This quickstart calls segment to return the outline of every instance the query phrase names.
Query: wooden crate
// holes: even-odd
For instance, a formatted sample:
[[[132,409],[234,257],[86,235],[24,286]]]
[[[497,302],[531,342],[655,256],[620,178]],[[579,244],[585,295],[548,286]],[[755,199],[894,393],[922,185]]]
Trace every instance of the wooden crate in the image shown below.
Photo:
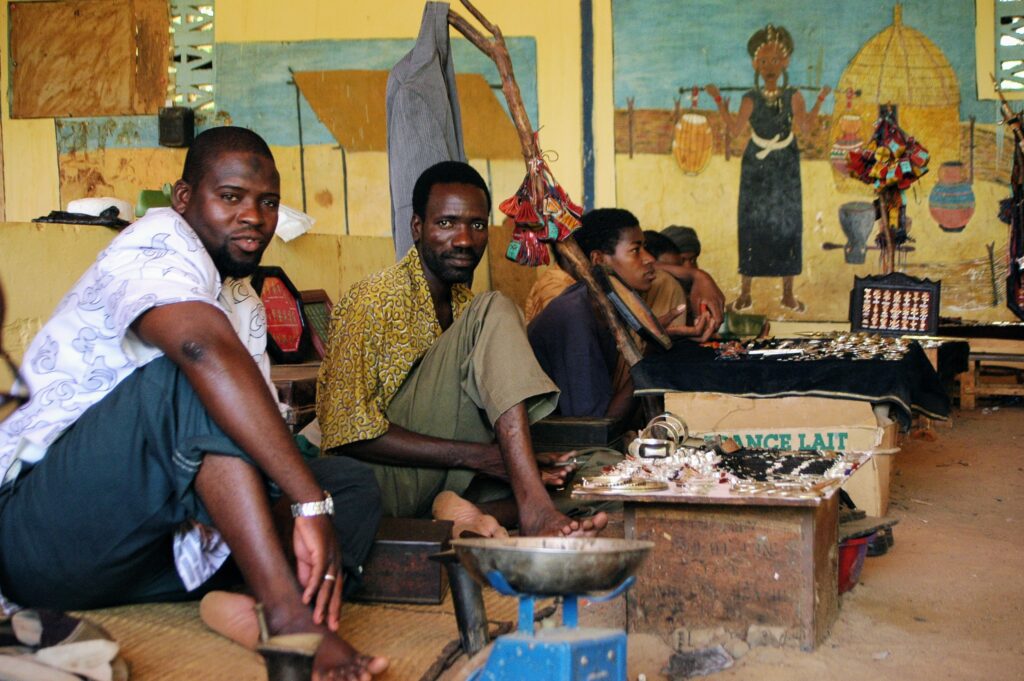
[[[431,604],[442,603],[449,586],[447,576],[441,563],[429,560],[429,556],[448,549],[452,528],[452,522],[406,518],[383,518],[364,566],[363,587],[352,600]]]
[[[656,545],[637,574],[637,583],[627,595],[628,631],[657,634],[669,641],[677,628],[722,628],[744,639],[751,624],[785,628],[788,640],[796,640],[804,650],[812,650],[824,641],[838,613],[838,494],[811,506],[759,506],[634,502],[625,504],[625,537],[653,541]]]
[[[293,431],[297,432],[315,418],[316,381],[320,364],[315,363],[288,365],[271,365],[271,379],[278,392],[279,400],[288,407],[285,417],[286,422]]]

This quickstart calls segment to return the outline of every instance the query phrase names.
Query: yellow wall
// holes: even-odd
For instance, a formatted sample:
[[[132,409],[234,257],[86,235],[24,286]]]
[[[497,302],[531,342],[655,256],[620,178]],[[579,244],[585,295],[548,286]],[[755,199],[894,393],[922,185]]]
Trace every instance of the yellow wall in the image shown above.
[[[392,261],[390,235],[390,207],[385,153],[362,153],[348,155],[348,219],[346,224],[339,152],[331,147],[313,146],[306,149],[307,178],[316,178],[307,189],[307,212],[317,220],[313,233],[288,244],[275,241],[264,262],[284,266],[299,288],[324,288],[334,298],[351,283]],[[177,178],[183,154],[176,149],[96,151],[60,158],[63,175],[59,172],[54,119],[12,120],[8,117],[7,0],[0,14],[0,99],[7,220],[19,224],[67,205],[68,200],[88,195],[114,195],[133,202],[140,188],[156,188]],[[582,191],[582,140],[580,72],[580,23],[578,2],[478,0],[477,6],[509,36],[532,36],[536,39],[539,121],[543,149],[557,153],[551,165],[557,178],[575,198]],[[216,40],[226,42],[388,38],[414,38],[418,33],[423,4],[420,0],[292,0],[217,0],[215,24]],[[0,275],[9,293],[8,341],[18,353],[59,299],[90,262],[112,233],[102,228],[43,227],[0,223]],[[610,0],[597,0],[595,9],[598,55],[596,104],[604,109],[596,118],[598,204],[614,204]],[[488,162],[472,159],[473,164],[493,180],[496,202],[515,192],[525,171],[520,161]],[[273,149],[282,173],[283,202],[295,208],[302,207],[297,147]],[[490,286],[485,261],[474,284],[478,290]],[[39,276],[39,267],[58,276]]]
[[[633,210],[645,225],[690,224],[698,228],[705,247],[701,261],[730,293],[737,288],[735,241],[739,161],[716,156],[707,170],[697,178],[683,176],[670,156],[637,155],[632,159],[614,154],[612,0],[594,0],[594,118],[597,206],[623,205]],[[267,256],[297,272],[299,288],[324,288],[336,296],[337,288],[356,279],[348,274],[389,262],[385,241],[391,219],[385,154],[363,153],[348,155],[348,217],[346,221],[340,152],[332,147],[314,145],[306,148],[307,210],[317,221],[313,233],[289,245],[276,244]],[[12,120],[8,117],[7,0],[0,15],[0,99],[7,220],[26,221],[67,204],[67,199],[88,194],[93,177],[82,169],[98,166],[109,194],[131,198],[140,186],[155,188],[176,178],[181,161],[180,149],[89,151],[90,158],[60,159],[64,177],[59,176],[53,119]],[[542,147],[558,154],[551,164],[557,178],[577,200],[582,192],[582,112],[579,3],[571,0],[478,0],[478,7],[509,36],[533,36],[536,42],[539,121]],[[218,0],[216,7],[216,37],[222,42],[411,38],[418,32],[422,0]],[[840,319],[846,316],[846,297],[853,275],[877,271],[872,252],[864,266],[845,265],[840,251],[822,251],[821,243],[843,241],[835,213],[842,202],[869,197],[836,190],[825,162],[806,161],[802,164],[805,216],[804,274],[797,279],[797,295],[813,304],[803,318]],[[992,183],[976,182],[977,210],[968,230],[956,237],[939,233],[927,211],[927,193],[935,179],[932,174],[912,197],[910,212],[920,239],[911,263],[948,261],[950,254],[984,254],[984,245],[994,241],[999,249],[1006,241],[1006,229],[992,217],[1005,190]],[[33,231],[32,250],[0,224],[0,273],[9,288],[27,281],[38,288],[30,269],[17,269],[37,254],[74,260],[68,271],[81,271],[93,253],[90,242],[69,247],[61,230]],[[471,161],[493,180],[496,202],[512,193],[520,181],[524,167],[517,161]],[[284,203],[301,208],[298,148],[274,148],[281,170]],[[754,296],[762,311],[778,318],[796,317],[777,305],[779,281],[754,279]],[[944,309],[944,313],[983,319],[1008,317],[1003,306],[978,310]],[[49,299],[55,300],[67,286],[52,279]],[[485,274],[476,281],[478,288],[490,285]],[[79,264],[78,249],[90,256]],[[452,6],[469,16],[457,2]],[[908,270],[921,277],[927,272]]]
[[[105,227],[11,222],[0,225],[0,269],[6,293],[7,310],[3,336],[5,347],[17,360],[64,295],[92,263],[97,255],[115,235],[115,231]],[[264,256],[264,264],[281,266],[299,290],[324,289],[333,301],[357,281],[393,262],[393,245],[390,238],[310,234],[287,243],[275,238]],[[60,250],[57,258],[52,250],[56,244]]]

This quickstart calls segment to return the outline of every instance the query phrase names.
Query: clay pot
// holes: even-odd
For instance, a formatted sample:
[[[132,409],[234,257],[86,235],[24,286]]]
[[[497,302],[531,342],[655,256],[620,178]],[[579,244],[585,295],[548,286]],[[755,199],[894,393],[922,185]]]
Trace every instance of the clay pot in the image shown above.
[[[849,264],[864,264],[866,257],[867,241],[875,222],[875,209],[873,204],[869,202],[849,202],[841,205],[839,209],[839,222],[848,241],[844,249],[845,262]]]
[[[849,177],[848,160],[849,154],[857,151],[864,145],[859,136],[861,125],[861,118],[854,114],[845,114],[839,120],[837,126],[841,135],[836,139],[830,151],[830,162],[835,172],[844,177]]]
[[[975,211],[975,196],[968,180],[965,166],[959,161],[942,163],[938,173],[939,180],[929,196],[929,207],[930,213],[944,231],[955,233],[964,230]]]

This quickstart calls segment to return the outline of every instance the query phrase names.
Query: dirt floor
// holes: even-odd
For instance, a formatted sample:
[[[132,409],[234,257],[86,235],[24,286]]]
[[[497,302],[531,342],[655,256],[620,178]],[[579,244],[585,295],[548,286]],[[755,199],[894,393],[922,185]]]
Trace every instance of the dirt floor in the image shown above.
[[[889,515],[900,520],[894,529],[895,544],[885,555],[866,559],[859,585],[841,598],[840,614],[827,641],[810,654],[791,648],[754,648],[735,661],[734,666],[711,676],[716,679],[756,679],[760,681],[861,680],[1024,679],[1024,494],[1024,405],[1018,401],[982,402],[976,411],[954,412],[952,427],[937,426],[935,441],[907,438],[894,464]],[[672,650],[662,640],[648,636],[630,636],[630,681],[643,673],[648,681],[667,679],[660,672]]]

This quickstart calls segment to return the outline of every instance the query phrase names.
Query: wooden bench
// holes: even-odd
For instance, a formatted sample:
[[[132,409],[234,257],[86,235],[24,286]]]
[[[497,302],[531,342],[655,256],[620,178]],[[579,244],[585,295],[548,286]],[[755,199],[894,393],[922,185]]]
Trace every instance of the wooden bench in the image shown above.
[[[970,410],[976,408],[977,397],[1000,396],[1024,396],[1024,386],[1017,381],[1012,383],[987,380],[983,369],[1000,366],[1024,371],[1024,339],[1007,338],[971,337],[966,339],[970,344],[970,352],[967,371],[959,377],[960,388],[959,393],[961,410]]]

